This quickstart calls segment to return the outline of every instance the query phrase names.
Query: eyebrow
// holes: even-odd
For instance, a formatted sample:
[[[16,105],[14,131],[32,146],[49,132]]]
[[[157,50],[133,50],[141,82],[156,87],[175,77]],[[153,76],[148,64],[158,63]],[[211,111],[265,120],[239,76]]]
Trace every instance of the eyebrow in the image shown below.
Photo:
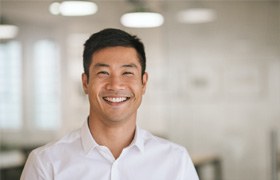
[[[128,64],[125,64],[120,67],[127,68],[136,68],[137,70],[138,66],[136,64],[132,63]],[[96,63],[94,66],[94,68],[105,67],[110,67],[110,65],[108,64],[100,63]]]
[[[100,63],[96,63],[94,66],[94,68],[105,67],[109,67],[109,65],[108,64]]]
[[[121,67],[130,68],[136,68],[137,70],[138,66],[136,64],[132,63],[128,64],[126,64]]]

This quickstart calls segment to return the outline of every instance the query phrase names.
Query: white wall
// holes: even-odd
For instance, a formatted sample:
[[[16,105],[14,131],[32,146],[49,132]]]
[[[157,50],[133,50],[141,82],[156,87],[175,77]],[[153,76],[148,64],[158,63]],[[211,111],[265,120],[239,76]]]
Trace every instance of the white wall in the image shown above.
[[[171,139],[186,146],[194,154],[199,153],[216,152],[222,155],[224,168],[224,175],[227,180],[260,180],[269,179],[269,162],[269,134],[271,129],[280,129],[280,54],[279,3],[227,2],[229,3],[214,2],[204,3],[205,7],[210,7],[216,10],[218,16],[216,21],[212,23],[191,25],[185,24],[180,24],[175,21],[175,12],[185,7],[184,3],[174,1],[167,9],[167,22],[164,36],[166,45],[165,49],[167,58],[149,69],[162,72],[156,75],[154,86],[150,84],[150,91],[156,90],[162,95],[156,99],[152,98],[153,92],[146,100],[144,106],[148,107],[145,111],[150,112],[153,104],[156,110],[163,113],[159,116],[163,121],[165,128],[164,134]],[[145,114],[145,118],[150,115]]]

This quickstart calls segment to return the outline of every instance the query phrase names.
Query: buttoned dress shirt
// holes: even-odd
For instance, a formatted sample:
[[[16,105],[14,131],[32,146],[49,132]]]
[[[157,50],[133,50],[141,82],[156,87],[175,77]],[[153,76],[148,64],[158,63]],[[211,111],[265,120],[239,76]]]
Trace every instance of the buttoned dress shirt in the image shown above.
[[[30,154],[28,158],[21,176],[21,180],[198,180],[198,177],[189,155],[184,147],[178,145],[163,139],[154,136],[149,132],[137,127],[132,143],[128,147],[124,148],[120,156],[116,160],[107,147],[98,145],[91,135],[87,122],[83,124],[82,128],[67,135],[58,141],[33,150]]]

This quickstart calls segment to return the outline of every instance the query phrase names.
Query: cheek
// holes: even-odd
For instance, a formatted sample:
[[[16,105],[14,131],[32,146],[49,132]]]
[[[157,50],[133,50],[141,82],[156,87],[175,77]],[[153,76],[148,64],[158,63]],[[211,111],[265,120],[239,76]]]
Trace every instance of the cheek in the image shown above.
[[[135,83],[132,88],[133,88],[133,89],[135,92],[136,93],[140,96],[142,96],[144,94],[145,90],[143,84],[138,82],[139,83]]]
[[[90,96],[94,96],[100,92],[100,85],[97,83],[92,81],[92,82],[89,83],[89,90],[88,88],[89,94]]]

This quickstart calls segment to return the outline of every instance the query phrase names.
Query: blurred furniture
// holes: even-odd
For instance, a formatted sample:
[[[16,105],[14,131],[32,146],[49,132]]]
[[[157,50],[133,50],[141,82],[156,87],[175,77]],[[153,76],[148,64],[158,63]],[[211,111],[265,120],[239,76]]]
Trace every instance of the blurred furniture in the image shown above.
[[[278,137],[277,130],[272,130],[270,134],[270,143],[271,161],[271,180],[278,180],[280,179],[279,175],[280,171],[280,150],[278,148]]]
[[[23,167],[26,159],[25,155],[22,151],[18,150],[7,150],[3,151],[0,151],[0,179],[6,180],[15,179],[19,179],[20,174]]]
[[[197,171],[198,175],[200,179],[201,180],[202,180],[202,175],[201,177],[202,170],[204,167],[209,166],[209,165],[213,167],[214,172],[213,172],[215,180],[222,180],[222,167],[221,160],[220,156],[219,156],[215,154],[201,154],[199,155],[193,155],[192,158],[194,165]]]

